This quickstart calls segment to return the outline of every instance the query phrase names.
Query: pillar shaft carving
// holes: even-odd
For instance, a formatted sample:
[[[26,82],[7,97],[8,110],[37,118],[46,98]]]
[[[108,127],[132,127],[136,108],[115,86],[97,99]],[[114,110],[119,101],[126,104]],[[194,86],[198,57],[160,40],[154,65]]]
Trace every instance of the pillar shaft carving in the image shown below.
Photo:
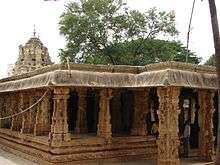
[[[112,90],[110,89],[101,89],[100,93],[99,106],[99,117],[98,128],[97,135],[106,139],[106,142],[110,142],[111,141],[112,133],[111,128],[111,124],[110,105],[110,101],[112,97]]]
[[[47,135],[50,131],[50,117],[51,101],[51,92],[48,92],[42,101],[42,102],[37,105],[36,124],[35,122],[34,131],[34,135]]]
[[[15,105],[13,110],[13,114],[18,114],[16,113],[20,112],[23,107],[23,101],[21,101],[22,98],[21,93],[16,93],[14,96],[13,101]],[[21,131],[22,125],[22,117],[23,119],[22,115],[20,115],[13,117],[12,120],[11,130],[14,131]]]
[[[202,90],[198,92],[199,94],[199,103],[200,107],[199,112],[199,125],[200,129],[199,134],[199,150],[201,158],[207,161],[213,161],[214,155],[214,147],[213,130],[212,132],[213,127],[213,123],[212,121],[214,109],[214,105],[213,101],[214,95],[215,94],[214,91],[208,90]]]
[[[4,96],[5,95],[1,94],[0,99],[0,106],[1,110],[0,113],[0,117],[5,117],[6,115],[5,111],[6,113],[5,108],[5,101]],[[3,128],[4,128],[4,125],[5,121],[4,120],[0,120],[0,127]]]
[[[87,121],[86,116],[87,100],[87,89],[85,88],[79,88],[77,89],[78,99],[78,107],[77,116],[76,127],[75,129],[76,133],[86,133],[87,131]]]
[[[50,136],[51,146],[60,146],[63,141],[69,141],[70,139],[70,135],[68,132],[67,113],[67,109],[68,103],[67,103],[69,96],[69,88],[62,87],[58,87],[54,89],[53,106],[53,113],[52,120],[51,131]]]
[[[158,92],[159,100],[159,122],[159,137],[157,142],[158,148],[158,162],[157,160],[158,165],[179,165],[180,163],[178,151],[179,143],[178,131],[179,133],[178,124],[178,116],[180,111],[179,106],[179,100],[180,88],[174,87],[159,87],[157,91]]]
[[[30,112],[28,111],[22,114],[22,126],[20,134],[21,133],[30,133],[30,120],[31,120],[30,116]],[[30,101],[30,97],[29,93],[25,92],[21,92],[23,93],[20,93],[20,98],[18,99],[20,99],[19,103],[20,101],[20,107],[19,105],[20,111],[25,109],[29,107]]]
[[[145,90],[139,90],[135,91],[134,100],[134,115],[132,127],[131,131],[131,135],[135,135],[139,136],[143,135],[141,136],[147,135],[147,129],[146,120],[146,116],[149,111],[149,107],[148,102],[149,90],[147,89],[143,89]]]

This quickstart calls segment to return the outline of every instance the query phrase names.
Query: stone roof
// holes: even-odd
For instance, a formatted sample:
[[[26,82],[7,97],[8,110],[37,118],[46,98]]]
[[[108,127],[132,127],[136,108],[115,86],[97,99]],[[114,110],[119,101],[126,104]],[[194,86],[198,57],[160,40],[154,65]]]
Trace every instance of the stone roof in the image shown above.
[[[144,66],[124,66],[102,65],[73,64],[70,64],[70,69],[66,65],[58,64],[41,68],[31,72],[6,78],[0,80],[0,92],[5,92],[10,91],[30,89],[37,88],[59,86],[76,86],[116,88],[136,88],[166,86],[177,86],[191,88],[217,89],[217,79],[216,72],[214,67],[173,62],[166,62],[164,63],[152,64]]]

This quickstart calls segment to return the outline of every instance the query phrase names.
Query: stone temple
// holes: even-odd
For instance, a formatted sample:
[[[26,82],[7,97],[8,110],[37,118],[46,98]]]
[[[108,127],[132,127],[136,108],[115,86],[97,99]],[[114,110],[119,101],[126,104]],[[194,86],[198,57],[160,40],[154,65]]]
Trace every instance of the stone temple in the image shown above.
[[[105,161],[119,161],[131,159],[145,159],[154,160],[159,165],[179,165],[181,160],[185,156],[185,143],[181,142],[185,135],[186,123],[190,126],[189,136],[186,142],[189,146],[187,156],[194,156],[205,161],[214,161],[214,147],[216,142],[217,118],[217,78],[215,68],[206,66],[172,62],[160,63],[143,66],[125,66],[74,64],[52,64],[46,48],[35,34],[24,46],[19,49],[20,53],[14,69],[14,75],[0,80],[0,148],[41,164],[52,164],[56,165],[77,164],[96,162],[103,165]]]

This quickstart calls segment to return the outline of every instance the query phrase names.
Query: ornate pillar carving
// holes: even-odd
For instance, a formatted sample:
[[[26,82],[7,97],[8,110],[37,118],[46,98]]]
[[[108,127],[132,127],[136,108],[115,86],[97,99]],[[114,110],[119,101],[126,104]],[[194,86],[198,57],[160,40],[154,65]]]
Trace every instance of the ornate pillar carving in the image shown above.
[[[30,114],[28,110],[27,112],[23,113],[22,116],[22,127],[20,132],[21,134],[26,133],[30,133]],[[25,109],[29,107],[30,101],[29,103],[30,99],[30,93],[25,92],[21,92],[23,93],[20,93],[20,99],[19,97],[20,101],[20,111]]]
[[[199,134],[199,150],[201,159],[208,161],[213,161],[214,157],[214,147],[213,128],[213,123],[212,121],[214,109],[214,105],[213,100],[215,92],[214,90],[202,90],[198,91],[200,109],[199,110],[199,125],[200,129]]]
[[[48,92],[42,101],[42,102],[37,105],[36,124],[35,122],[34,129],[34,134],[35,136],[42,135],[48,135],[48,134],[50,131],[50,117],[51,101],[51,92]],[[42,94],[43,96],[43,91]]]
[[[4,97],[2,93],[0,96],[0,109],[1,109],[0,113],[0,117],[4,117],[5,116],[4,109]],[[4,120],[0,120],[0,128],[3,128],[4,126]]]
[[[14,106],[13,110],[13,114],[18,114],[16,113],[20,112],[21,108],[23,108],[23,101],[21,101],[22,97],[21,98],[21,93],[16,93],[13,98],[13,100],[12,98]],[[21,131],[22,125],[22,115],[19,115],[14,117],[13,116],[12,121],[11,130],[14,131]]]
[[[100,109],[99,110],[99,118],[98,127],[97,136],[105,138],[107,143],[110,143],[111,141],[112,134],[111,125],[110,105],[110,101],[112,97],[112,90],[110,89],[101,89],[100,94],[99,105]]]
[[[132,127],[131,131],[131,135],[133,135],[142,136],[147,135],[147,129],[146,120],[146,116],[149,111],[148,97],[149,95],[149,89],[145,89],[139,90],[139,89],[134,92],[134,114]]]
[[[87,100],[87,88],[77,88],[78,100],[78,107],[77,116],[75,132],[78,133],[86,133],[87,131],[87,121],[86,116]]]
[[[8,94],[2,94],[1,101],[1,116],[3,117],[10,116],[9,107],[10,109],[10,95]],[[10,128],[10,120],[12,119],[8,118],[6,119],[1,120],[1,127],[4,128]]]
[[[5,104],[6,108],[6,113],[7,115],[5,116],[9,116],[12,115],[13,112],[12,111],[13,106],[12,103],[12,94],[8,94],[7,96],[6,94],[6,106]],[[10,119],[5,119],[5,120],[7,124],[7,126],[6,126],[9,130],[11,128],[12,122],[12,118],[8,118]]]
[[[68,132],[67,113],[68,103],[67,103],[69,96],[69,88],[65,87],[56,87],[58,88],[54,88],[53,107],[53,112],[51,129],[50,136],[51,146],[56,146],[56,147],[60,146],[63,141],[69,141],[70,139],[70,135]]]
[[[180,112],[179,105],[179,100],[180,88],[176,87],[158,87],[157,91],[159,98],[159,109],[158,113],[159,117],[159,137],[157,142],[158,148],[158,157],[157,164],[160,165],[179,165],[180,163],[178,151],[179,143],[179,139],[178,134],[179,130],[178,125],[178,116]]]

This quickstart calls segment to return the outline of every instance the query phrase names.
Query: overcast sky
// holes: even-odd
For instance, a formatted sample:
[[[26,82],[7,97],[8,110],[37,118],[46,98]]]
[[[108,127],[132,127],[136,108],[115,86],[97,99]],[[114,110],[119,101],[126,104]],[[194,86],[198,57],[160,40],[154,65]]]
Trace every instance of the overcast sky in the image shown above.
[[[9,64],[14,64],[18,56],[18,47],[21,43],[23,46],[32,35],[33,31],[33,25],[36,24],[36,30],[45,46],[49,48],[49,53],[53,61],[57,63],[59,62],[58,56],[58,49],[64,47],[65,43],[65,39],[59,34],[58,21],[59,23],[59,17],[64,10],[64,6],[69,0],[60,0],[55,2],[53,1],[46,2],[42,0],[2,0],[0,3],[0,18],[1,22],[0,31],[0,50],[1,54],[0,67],[0,77],[4,77],[7,75],[7,71]],[[205,60],[212,54],[214,53],[211,26],[208,4],[208,0],[197,0],[196,2],[192,26],[191,38],[189,48]],[[177,29],[180,31],[180,35],[175,40],[181,40],[186,46],[186,36],[188,28],[189,18],[193,0],[125,0],[131,9],[137,9],[143,11],[155,6],[159,9],[169,11],[174,10],[176,14]],[[220,18],[220,1],[216,0],[218,13],[218,18]]]

